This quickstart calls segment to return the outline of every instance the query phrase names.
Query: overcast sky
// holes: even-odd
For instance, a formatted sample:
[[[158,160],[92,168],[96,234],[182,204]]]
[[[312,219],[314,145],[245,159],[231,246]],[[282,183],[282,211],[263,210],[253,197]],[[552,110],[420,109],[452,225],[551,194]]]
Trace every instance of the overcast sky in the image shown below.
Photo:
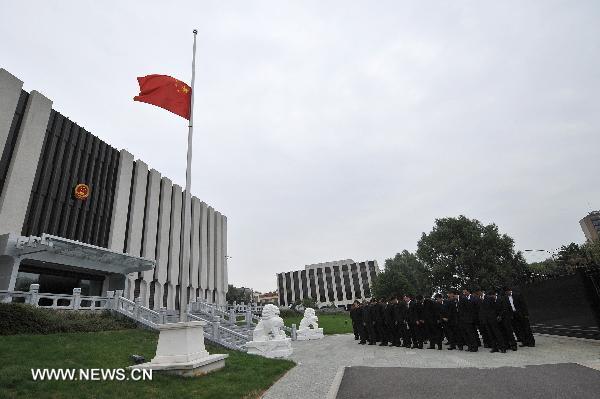
[[[192,28],[198,28],[198,41],[192,193],[228,216],[229,283],[267,291],[276,287],[275,273],[302,268],[306,264],[349,258],[359,261],[376,259],[382,268],[384,260],[405,249],[414,250],[422,232],[430,232],[436,218],[463,215],[488,223],[495,222],[503,232],[515,238],[517,249],[555,249],[565,243],[585,241],[578,222],[591,209],[600,209],[600,1],[588,1],[191,1],[187,2],[63,1],[0,1],[0,65],[25,82],[25,90],[38,90],[54,101],[54,108],[113,146],[126,149],[182,186],[185,182],[186,121],[160,109],[131,100],[138,92],[136,77],[156,73],[191,80]]]

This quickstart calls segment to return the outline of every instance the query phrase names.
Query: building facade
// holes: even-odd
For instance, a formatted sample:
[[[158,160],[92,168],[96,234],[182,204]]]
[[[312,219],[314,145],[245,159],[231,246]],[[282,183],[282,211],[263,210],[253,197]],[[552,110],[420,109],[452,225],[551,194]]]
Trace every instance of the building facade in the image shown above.
[[[380,272],[376,261],[355,262],[350,259],[309,265],[302,270],[294,271],[277,274],[277,282],[279,301],[279,306],[288,306],[305,298],[311,298],[316,302],[318,307],[333,304],[338,307],[350,305],[356,300],[370,300],[372,295],[371,290],[373,278]]]
[[[587,216],[580,220],[580,225],[583,231],[586,238],[589,242],[596,241],[600,239],[600,211],[592,211]]]
[[[227,218],[211,206],[183,191],[181,187],[125,150],[113,148],[52,108],[52,101],[36,91],[27,92],[22,89],[23,82],[5,70],[0,68],[0,259],[0,290],[22,289],[30,283],[40,283],[40,292],[70,293],[73,288],[80,287],[83,295],[103,295],[107,290],[124,289],[127,298],[141,298],[143,304],[155,308],[177,309],[182,288],[187,290],[187,298],[197,298],[224,305],[228,287],[227,266]],[[191,202],[191,213],[188,217],[190,231],[182,231],[182,212],[186,200]]]

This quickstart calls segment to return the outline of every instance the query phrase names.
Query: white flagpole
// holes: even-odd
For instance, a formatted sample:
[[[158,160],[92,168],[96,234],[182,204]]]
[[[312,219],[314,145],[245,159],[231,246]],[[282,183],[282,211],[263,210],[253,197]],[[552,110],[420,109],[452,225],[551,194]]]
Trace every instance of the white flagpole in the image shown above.
[[[187,321],[188,292],[189,278],[189,266],[190,255],[188,249],[187,258],[188,264],[186,268],[184,264],[186,260],[185,248],[190,248],[190,226],[189,219],[191,204],[191,174],[192,152],[193,124],[194,95],[195,71],[196,43],[197,29],[194,30],[192,69],[190,111],[187,154],[186,183],[184,198],[184,208],[182,216],[182,226],[180,258],[181,259],[180,288],[180,321]],[[189,245],[186,246],[186,241]]]

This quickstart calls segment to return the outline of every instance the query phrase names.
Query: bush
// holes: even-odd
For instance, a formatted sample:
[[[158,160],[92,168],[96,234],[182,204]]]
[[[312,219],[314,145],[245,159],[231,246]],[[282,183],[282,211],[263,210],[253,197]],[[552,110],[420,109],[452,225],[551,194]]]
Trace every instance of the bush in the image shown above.
[[[64,311],[39,308],[27,304],[7,303],[0,303],[0,335],[31,334],[46,334],[70,332],[88,332],[136,328],[135,322],[125,318],[115,317],[107,311],[98,312],[76,311]]]
[[[293,317],[301,314],[302,313],[297,311],[297,310],[285,307],[281,307],[279,308],[280,312],[280,317],[284,318],[287,317]]]

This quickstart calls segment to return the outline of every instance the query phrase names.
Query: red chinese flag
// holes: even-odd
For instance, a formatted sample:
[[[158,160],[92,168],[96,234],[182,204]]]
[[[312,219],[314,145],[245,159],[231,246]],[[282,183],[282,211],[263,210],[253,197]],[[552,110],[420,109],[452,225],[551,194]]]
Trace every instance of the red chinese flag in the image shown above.
[[[160,107],[189,120],[190,116],[191,92],[190,86],[185,83],[170,76],[155,74],[137,78],[140,88],[140,94],[134,97],[134,100],[154,105]]]

